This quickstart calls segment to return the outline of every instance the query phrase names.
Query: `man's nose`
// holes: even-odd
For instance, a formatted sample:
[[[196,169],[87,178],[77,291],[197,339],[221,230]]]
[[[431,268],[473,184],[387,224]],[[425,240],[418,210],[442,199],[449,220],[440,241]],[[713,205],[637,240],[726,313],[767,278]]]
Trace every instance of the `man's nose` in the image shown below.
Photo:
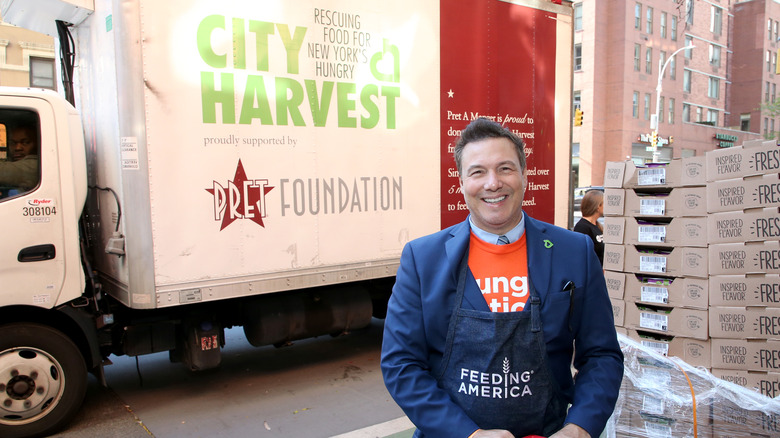
[[[488,171],[485,183],[485,188],[489,190],[495,190],[501,187],[502,182],[497,173],[493,171]]]

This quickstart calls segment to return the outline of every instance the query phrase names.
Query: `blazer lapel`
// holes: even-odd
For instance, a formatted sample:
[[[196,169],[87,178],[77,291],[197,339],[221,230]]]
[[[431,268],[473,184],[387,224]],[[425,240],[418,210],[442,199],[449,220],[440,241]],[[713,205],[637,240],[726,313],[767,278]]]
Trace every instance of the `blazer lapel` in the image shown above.
[[[532,219],[526,213],[525,218],[525,227],[527,250],[528,267],[529,277],[541,300],[544,302],[549,287],[552,270],[553,242],[547,239],[547,226],[542,222]]]
[[[457,287],[460,264],[468,249],[471,231],[467,220],[453,227],[450,233],[451,237],[445,244],[445,250],[449,268],[453,275],[453,294],[456,292],[454,288]],[[465,285],[464,297],[462,307],[475,310],[488,311],[490,310],[470,270],[471,269],[467,269],[467,274]]]

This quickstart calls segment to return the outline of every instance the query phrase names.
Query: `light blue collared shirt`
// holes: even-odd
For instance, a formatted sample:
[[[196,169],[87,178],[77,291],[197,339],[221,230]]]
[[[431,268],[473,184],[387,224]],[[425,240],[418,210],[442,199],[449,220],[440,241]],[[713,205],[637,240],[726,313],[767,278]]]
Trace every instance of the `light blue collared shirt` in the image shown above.
[[[479,239],[492,244],[498,244],[498,239],[499,235],[488,232],[477,227],[474,223],[470,214],[468,218],[471,230]],[[514,228],[505,234],[509,241],[509,243],[513,243],[520,239],[524,232],[524,215],[522,215],[521,220]]]

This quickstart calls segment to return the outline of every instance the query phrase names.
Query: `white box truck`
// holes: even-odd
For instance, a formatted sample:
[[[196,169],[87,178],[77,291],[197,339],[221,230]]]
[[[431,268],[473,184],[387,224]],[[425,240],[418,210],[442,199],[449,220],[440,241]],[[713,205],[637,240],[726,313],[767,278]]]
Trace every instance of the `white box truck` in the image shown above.
[[[411,239],[441,229],[443,210],[458,210],[442,201],[441,192],[458,178],[439,169],[453,166],[440,103],[440,2],[366,2],[355,0],[291,1],[123,0],[5,0],[0,2],[3,21],[55,36],[60,54],[58,91],[0,87],[0,397],[0,437],[45,435],[62,427],[81,406],[89,371],[104,382],[102,368],[110,355],[138,355],[169,351],[172,359],[195,371],[219,366],[225,328],[242,326],[250,344],[283,346],[306,337],[341,334],[368,325],[372,317],[383,317],[403,246]],[[559,85],[551,113],[536,113],[555,122],[557,137],[548,146],[552,152],[570,143],[571,4],[520,0],[517,4],[561,19],[537,18],[565,41],[551,53],[565,68],[552,76]],[[538,204],[566,206],[568,185],[539,184]],[[30,183],[4,175],[32,174]],[[534,156],[544,156],[544,146],[537,143]]]

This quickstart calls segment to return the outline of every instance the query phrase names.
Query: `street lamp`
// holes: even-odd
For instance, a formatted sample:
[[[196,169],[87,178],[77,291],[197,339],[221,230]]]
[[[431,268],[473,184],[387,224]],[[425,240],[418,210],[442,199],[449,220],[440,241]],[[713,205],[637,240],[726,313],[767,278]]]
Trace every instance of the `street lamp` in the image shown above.
[[[656,98],[656,106],[655,113],[651,119],[651,128],[653,131],[652,136],[651,147],[653,155],[653,163],[658,162],[659,154],[657,143],[659,119],[660,103],[662,88],[662,81],[665,70],[668,64],[675,55],[684,50],[689,50],[694,48],[694,45],[689,45],[678,49],[669,56],[662,65],[659,59],[659,72],[656,90],[657,95]]]

